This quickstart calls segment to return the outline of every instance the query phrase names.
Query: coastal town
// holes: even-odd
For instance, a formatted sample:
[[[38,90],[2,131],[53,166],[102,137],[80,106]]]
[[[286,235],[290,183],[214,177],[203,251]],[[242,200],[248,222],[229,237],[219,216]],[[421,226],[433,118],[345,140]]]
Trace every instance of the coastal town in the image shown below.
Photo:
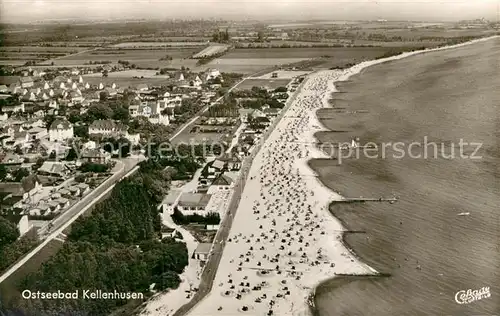
[[[287,315],[304,316],[317,313],[316,291],[324,282],[341,276],[386,278],[391,273],[362,261],[346,241],[346,234],[352,232],[332,212],[333,203],[358,204],[375,203],[397,207],[400,199],[395,190],[387,190],[375,196],[346,196],[325,183],[311,161],[336,161],[340,167],[343,152],[365,149],[364,141],[348,123],[333,133],[344,134],[332,154],[327,153],[318,135],[329,132],[323,121],[349,117],[362,117],[372,109],[350,107],[337,88],[370,67],[416,56],[497,40],[499,24],[483,18],[449,23],[395,22],[383,20],[357,22],[286,24],[201,20],[112,22],[62,24],[14,24],[4,29],[5,43],[0,52],[0,315],[9,315],[9,311],[22,310],[28,315],[50,315],[44,311],[82,315],[202,316],[207,315]],[[64,292],[123,293],[125,300],[63,300],[25,299],[23,292],[36,293]],[[418,261],[392,257],[394,266],[408,265],[419,274],[425,265]],[[320,119],[319,111],[330,109],[333,117]],[[364,236],[366,231],[353,231]]]

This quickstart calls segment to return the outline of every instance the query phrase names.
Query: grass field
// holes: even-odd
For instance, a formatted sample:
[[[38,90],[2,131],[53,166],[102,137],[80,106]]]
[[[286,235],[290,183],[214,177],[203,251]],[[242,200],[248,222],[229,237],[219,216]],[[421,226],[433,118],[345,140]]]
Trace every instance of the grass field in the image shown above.
[[[193,58],[198,58],[209,57],[213,55],[220,54],[224,52],[228,49],[228,45],[224,45],[220,44],[222,45],[211,45],[207,47],[193,56]]]
[[[192,47],[205,46],[207,42],[124,42],[126,43],[121,43],[113,45],[113,47],[118,48],[133,48],[154,47],[156,48],[161,47]]]
[[[121,88],[126,88],[130,87],[135,88],[139,84],[143,84],[152,85],[156,86],[167,85],[167,80],[163,77],[159,76],[155,78],[146,78],[140,79],[141,78],[124,77],[118,77],[114,78],[106,77],[108,78],[100,77],[84,77],[84,81],[92,85],[97,85],[102,82],[105,85],[110,85],[114,83]]]
[[[74,54],[89,48],[84,47],[54,47],[32,46],[4,46],[0,48],[0,64],[21,65],[29,61],[33,61],[40,62],[52,58],[63,57],[70,54]]]
[[[152,78],[158,79],[163,78],[168,78],[168,76],[164,75],[156,75],[157,71],[155,70],[147,70],[138,69],[134,70],[130,70],[114,72],[110,72],[108,75],[108,78],[131,78],[135,77]],[[82,76],[86,78],[91,77],[97,77],[102,78],[102,74],[100,73],[92,73],[94,74],[89,74]]]
[[[216,59],[205,65],[204,66],[195,68],[197,72],[207,68],[216,68],[223,72],[231,72],[247,74],[252,74],[256,72],[266,68],[299,62],[307,58],[257,58],[229,58],[231,59],[224,58],[220,59]]]
[[[292,80],[290,79],[248,79],[244,81],[235,89],[238,90],[247,90],[252,88],[253,87],[265,87],[271,89],[276,89],[276,88],[285,86]]]
[[[308,74],[311,71],[290,71],[278,70],[280,71],[275,71],[278,75],[278,79],[292,79],[296,77]],[[251,77],[251,79],[262,79],[273,80],[272,75],[274,72],[271,72],[258,76]]]
[[[342,66],[349,63],[355,63],[376,58],[381,56],[386,53],[395,49],[392,47],[336,47],[320,48],[317,47],[313,48],[272,48],[238,49],[232,50],[220,58],[214,60],[207,64],[210,67],[217,68],[224,72],[236,72],[248,74],[254,73],[262,69],[275,66],[279,66],[297,63],[301,61],[313,59],[322,58],[320,67],[327,68]]]
[[[188,58],[189,57],[200,49],[196,47],[192,48],[176,48],[154,49],[150,50],[144,49],[121,49],[115,48],[99,49],[94,51],[90,51],[80,54],[65,57],[55,60],[55,64],[68,66],[84,64],[89,62],[104,61],[109,61],[116,64],[119,60],[125,60],[142,67],[145,62],[152,68],[169,66],[167,60],[160,61],[160,59],[168,56],[174,59]]]
[[[327,48],[319,47],[312,48],[277,48],[235,49],[229,52],[220,59],[251,59],[255,58],[264,59],[288,59],[292,58],[305,59],[326,56],[341,58],[343,57],[363,54],[367,52],[383,53],[388,49],[381,47],[325,47]]]

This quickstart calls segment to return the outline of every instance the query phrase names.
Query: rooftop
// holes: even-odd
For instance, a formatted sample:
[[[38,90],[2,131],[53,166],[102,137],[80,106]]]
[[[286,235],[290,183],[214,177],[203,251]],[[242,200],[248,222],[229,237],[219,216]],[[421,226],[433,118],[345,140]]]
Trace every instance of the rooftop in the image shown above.
[[[223,174],[222,174],[213,181],[212,185],[224,186],[228,186],[232,184],[233,182],[233,180],[229,177]]]
[[[182,191],[176,190],[170,190],[166,197],[164,199],[162,203],[163,204],[168,204],[172,205],[173,204],[177,201],[179,197],[182,193]]]
[[[191,193],[184,193],[180,196],[178,205],[185,207],[206,207],[208,204],[211,198],[211,194]]]
[[[202,254],[208,254],[210,252],[212,245],[212,243],[200,243],[197,247],[195,251],[195,253]]]
[[[52,174],[59,174],[64,173],[67,169],[64,163],[58,162],[45,161],[42,166],[38,169],[38,172],[44,172]]]

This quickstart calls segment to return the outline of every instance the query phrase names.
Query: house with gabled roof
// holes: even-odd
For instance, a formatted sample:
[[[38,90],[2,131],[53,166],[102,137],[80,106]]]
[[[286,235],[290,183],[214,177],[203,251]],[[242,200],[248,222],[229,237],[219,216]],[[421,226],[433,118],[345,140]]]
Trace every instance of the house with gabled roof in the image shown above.
[[[212,196],[210,194],[196,193],[182,193],[179,199],[177,204],[177,208],[183,215],[202,214],[206,211],[206,208],[209,203]]]
[[[95,136],[99,135],[104,136],[112,136],[114,137],[119,136],[123,136],[127,134],[127,127],[120,123],[110,120],[95,120],[89,127],[89,135],[93,135]]]
[[[212,183],[209,188],[207,193],[210,194],[214,194],[215,192],[222,191],[226,191],[230,189],[234,186],[234,179],[233,179],[226,174],[220,174]]]
[[[29,88],[34,86],[34,82],[32,78],[30,77],[22,77],[19,79],[19,83],[22,89],[23,88]]]
[[[51,142],[62,142],[68,139],[70,139],[74,137],[74,132],[73,125],[68,121],[64,118],[59,118],[55,120],[54,120],[49,128],[49,138]]]

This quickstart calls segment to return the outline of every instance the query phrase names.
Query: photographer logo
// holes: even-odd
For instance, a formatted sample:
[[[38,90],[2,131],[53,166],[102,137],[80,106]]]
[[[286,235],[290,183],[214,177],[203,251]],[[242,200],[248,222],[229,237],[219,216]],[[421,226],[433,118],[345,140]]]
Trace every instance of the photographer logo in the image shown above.
[[[469,304],[475,301],[491,297],[490,287],[481,287],[483,288],[477,290],[473,290],[471,289],[458,291],[455,295],[455,299],[456,303],[461,304]]]

